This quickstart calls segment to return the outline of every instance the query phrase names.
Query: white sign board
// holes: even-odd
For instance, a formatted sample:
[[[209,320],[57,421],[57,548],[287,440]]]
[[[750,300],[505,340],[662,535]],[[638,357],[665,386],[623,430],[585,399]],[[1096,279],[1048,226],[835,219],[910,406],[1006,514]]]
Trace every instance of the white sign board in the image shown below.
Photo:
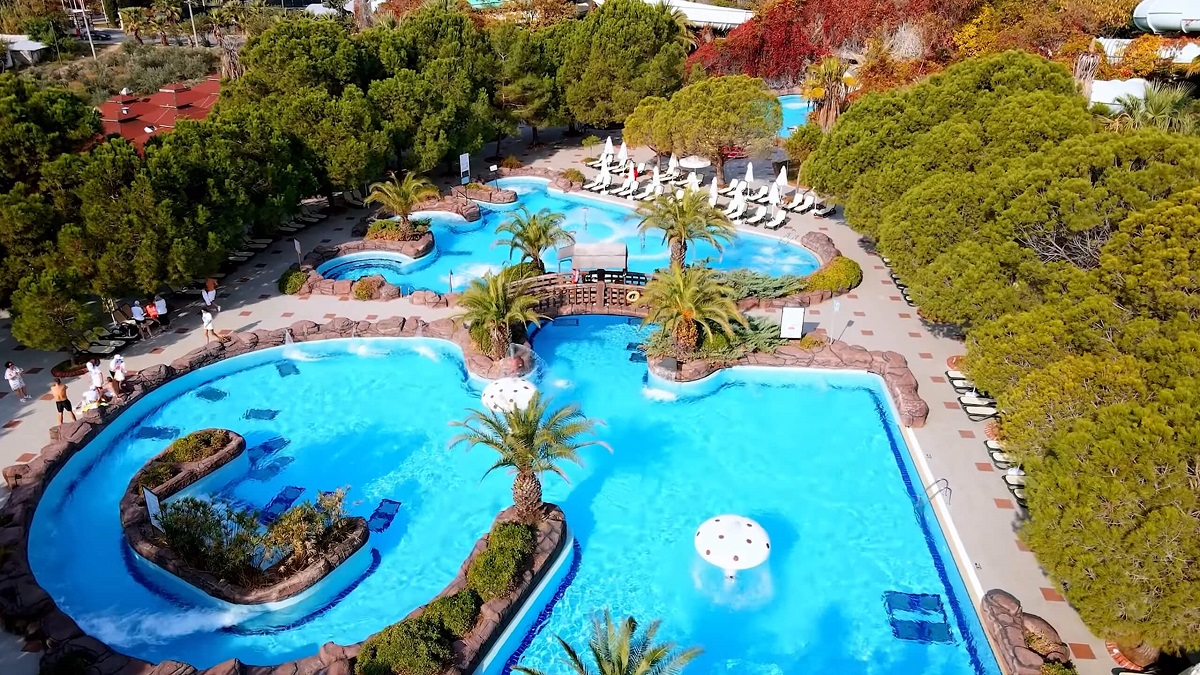
[[[786,307],[782,309],[781,326],[781,338],[788,339],[798,339],[803,337],[803,330],[805,314],[805,308],[801,307]]]
[[[460,155],[460,176],[462,184],[465,185],[469,183],[470,179],[470,157],[469,153],[464,153]]]
[[[294,245],[295,250],[298,256],[302,255],[302,248],[300,243],[297,239],[293,239]]]
[[[143,493],[150,520],[153,525],[161,530],[161,506],[158,498],[149,488],[143,487]]]

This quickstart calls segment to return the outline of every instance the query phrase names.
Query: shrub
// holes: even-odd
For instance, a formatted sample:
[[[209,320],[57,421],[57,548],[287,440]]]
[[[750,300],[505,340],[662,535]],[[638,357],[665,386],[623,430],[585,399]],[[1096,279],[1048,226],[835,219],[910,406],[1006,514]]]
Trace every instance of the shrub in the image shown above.
[[[260,577],[260,571],[254,564],[257,553],[264,544],[264,537],[260,530],[255,514],[193,497],[185,497],[162,504],[160,523],[167,545],[189,565],[218,577],[240,583],[246,583]]]
[[[155,462],[142,473],[140,485],[153,490],[165,483],[176,475],[176,470],[171,464],[162,462]]]
[[[808,334],[801,337],[797,342],[797,346],[802,349],[811,350],[821,348],[828,344],[828,339],[822,336],[813,334]]]
[[[281,293],[290,295],[298,293],[302,286],[307,280],[307,274],[296,267],[291,267],[285,270],[278,280],[278,287]]]
[[[356,671],[358,675],[435,675],[443,670],[453,658],[452,637],[438,622],[421,616],[413,619],[407,619],[391,626],[370,637],[363,646],[357,658]]]
[[[189,434],[174,441],[163,455],[160,461],[177,462],[194,462],[208,457],[226,446],[231,440],[229,432],[223,429],[206,429]]]
[[[750,297],[761,298],[779,298],[805,290],[806,282],[803,277],[792,275],[787,275],[776,277],[748,269],[736,269],[727,271],[717,271],[717,275],[719,282],[733,289],[737,300]]]
[[[798,173],[802,164],[821,142],[823,134],[819,125],[813,124],[806,124],[795,129],[789,137],[785,139],[782,144],[789,160],[789,168],[791,173]]]
[[[427,605],[421,616],[437,622],[444,628],[453,635],[460,638],[468,634],[474,626],[479,614],[481,600],[478,594],[473,590],[466,588],[452,595],[436,599]]]
[[[318,549],[318,544],[327,529],[325,519],[319,510],[310,502],[306,501],[289,508],[269,525],[265,539],[268,549],[274,552],[290,551],[291,557],[296,564],[301,565],[308,561]]]
[[[428,231],[431,225],[431,220],[427,218],[414,218],[402,223],[400,220],[382,219],[372,222],[364,238],[367,239],[397,241],[413,241],[419,238]]]
[[[473,560],[467,574],[468,587],[475,591],[485,601],[501,597],[512,590],[517,580],[526,567],[534,548],[533,528],[525,525],[514,523],[503,523],[494,528],[488,540],[487,548]]]
[[[569,168],[561,172],[562,177],[576,183],[583,183],[587,180],[585,175],[579,169]]]
[[[484,190],[488,187],[484,185],[473,181],[466,184],[463,188],[470,190]]]
[[[515,169],[520,168],[524,165],[516,156],[509,155],[499,162],[501,167],[507,169]]]
[[[601,143],[601,139],[595,135],[586,135],[581,141],[582,147],[589,148],[595,146]]]
[[[377,277],[367,277],[354,282],[352,289],[352,293],[355,298],[361,300],[370,300],[374,298],[382,285],[382,280]]]
[[[823,268],[808,276],[805,283],[805,290],[816,291],[823,290],[834,292],[849,290],[858,286],[862,280],[862,270],[858,263],[843,256],[838,256]]]
[[[1040,669],[1040,675],[1075,675],[1077,672],[1073,664],[1056,662],[1051,661],[1043,663]]]

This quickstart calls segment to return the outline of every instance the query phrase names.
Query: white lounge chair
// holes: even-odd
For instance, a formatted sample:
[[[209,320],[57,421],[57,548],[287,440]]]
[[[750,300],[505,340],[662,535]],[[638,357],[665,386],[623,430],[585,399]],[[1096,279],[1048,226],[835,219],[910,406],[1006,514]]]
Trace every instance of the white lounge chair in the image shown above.
[[[764,225],[765,228],[771,230],[777,230],[785,224],[788,214],[788,212],[782,209],[779,209],[772,220]]]
[[[325,220],[329,215],[319,211],[314,208],[312,208],[307,205],[302,205],[301,208],[302,213],[318,220]]]
[[[766,218],[768,214],[768,207],[759,205],[756,209],[755,213],[750,217],[741,222],[742,224],[750,226],[756,226]]]
[[[951,369],[952,370],[946,370],[945,373],[948,379],[952,381],[957,380],[969,380],[968,376],[964,373],[960,371]]]
[[[963,409],[971,421],[981,421],[997,417],[999,413],[995,407],[989,406],[964,406]]]
[[[747,197],[746,199],[747,201],[756,202],[766,198],[769,192],[769,186],[763,185],[756,194]]]
[[[591,190],[599,186],[602,180],[604,174],[601,172],[597,173],[594,179],[582,185],[582,189]]]
[[[595,192],[600,192],[612,184],[612,174],[608,173],[605,173],[598,183],[588,189]]]
[[[999,452],[1003,450],[1003,446],[998,442],[992,439],[988,439],[983,443],[988,451],[994,451]]]
[[[998,469],[1005,470],[1017,463],[1017,459],[1013,456],[999,451],[994,451],[989,453],[993,463]]]
[[[660,196],[664,193],[664,185],[660,183],[655,185],[652,192],[647,196],[641,199],[644,201],[652,201]]]
[[[1012,488],[1010,491],[1013,495],[1018,505],[1022,507],[1026,507],[1026,492],[1024,488]]]
[[[730,217],[736,209],[740,206],[744,207],[744,203],[736,199],[734,199],[728,203],[723,211],[725,216]]]
[[[643,200],[652,195],[655,187],[655,186],[652,182],[647,184],[641,192],[629,196],[630,199],[638,201]]]
[[[718,201],[718,194],[711,194],[708,201],[710,208],[716,208]]]
[[[259,243],[252,240],[243,243],[242,248],[249,250],[263,250],[269,247],[271,245],[268,243]]]
[[[832,204],[827,205],[820,205],[814,209],[813,214],[817,217],[823,218],[834,214],[836,210],[836,205]]]
[[[639,190],[641,186],[639,182],[631,179],[627,186],[615,193],[614,194],[619,197],[630,197]]]
[[[805,194],[797,190],[789,203],[782,205],[783,209],[791,210],[796,208],[804,201]]]
[[[1006,484],[1010,489],[1023,488],[1027,485],[1027,475],[1019,475],[1005,474],[1003,478]]]
[[[631,176],[625,178],[619,186],[606,191],[606,193],[616,195],[614,196],[619,196],[631,186],[635,182]]]
[[[320,219],[312,217],[303,212],[301,212],[294,215],[292,219],[310,224],[314,223],[319,222]]]
[[[726,188],[718,191],[718,194],[724,196],[732,196],[740,186],[741,182],[740,179],[734,178]]]
[[[800,214],[804,213],[811,209],[815,203],[815,196],[810,193],[805,195],[798,206],[788,208],[795,213]]]
[[[745,212],[746,208],[745,202],[739,202],[734,203],[734,209],[730,212],[726,214],[729,219],[735,221]]]
[[[995,399],[986,398],[974,395],[966,395],[958,397],[959,403],[963,406],[994,406],[996,403]]]

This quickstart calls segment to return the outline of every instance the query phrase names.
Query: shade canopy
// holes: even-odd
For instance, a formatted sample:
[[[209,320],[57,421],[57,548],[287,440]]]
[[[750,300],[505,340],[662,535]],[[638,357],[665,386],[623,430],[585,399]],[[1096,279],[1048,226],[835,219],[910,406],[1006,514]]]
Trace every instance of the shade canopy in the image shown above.
[[[754,520],[741,516],[730,514],[724,514],[710,519],[701,524],[694,535],[694,544],[697,551],[704,560],[727,571],[745,570],[758,566],[766,561],[770,553],[770,540],[764,529]]]
[[[778,175],[775,182],[781,188],[786,187],[787,185],[786,165],[781,167]]]
[[[536,387],[526,380],[515,378],[501,378],[490,383],[484,390],[481,397],[483,405],[489,410],[495,412],[509,412],[526,407],[537,393]]]
[[[672,154],[670,157],[668,164],[668,170],[671,171],[677,170],[679,167],[679,161],[676,155]]]
[[[779,205],[781,201],[780,187],[779,183],[773,183],[770,188],[767,199],[769,204],[774,205]]]
[[[702,169],[711,165],[711,162],[707,158],[695,155],[687,156],[679,160],[679,166],[683,168],[692,169]]]
[[[587,270],[603,269],[608,270],[620,270],[627,269],[627,248],[625,244],[613,242],[602,242],[598,243],[575,243],[572,269]]]
[[[709,189],[709,196],[715,199],[719,194],[718,190],[717,181],[715,175],[710,182]]]
[[[614,152],[614,148],[611,135],[606,138],[604,149],[604,153],[611,156]]]
[[[752,162],[747,162],[745,175],[744,180],[745,183],[750,183],[754,181],[753,166]]]
[[[629,154],[628,149],[626,144],[623,140],[622,142],[617,155],[618,162],[626,162],[629,158]]]

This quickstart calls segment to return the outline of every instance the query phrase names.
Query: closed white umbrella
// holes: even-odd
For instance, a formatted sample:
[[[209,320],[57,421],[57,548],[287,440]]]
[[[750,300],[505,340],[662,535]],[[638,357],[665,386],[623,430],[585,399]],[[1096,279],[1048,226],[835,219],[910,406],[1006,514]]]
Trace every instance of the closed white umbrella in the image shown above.
[[[780,172],[775,182],[780,188],[787,187],[786,165],[780,168]]]
[[[753,167],[752,162],[747,162],[745,175],[744,182],[748,184],[754,181]]]
[[[673,172],[677,171],[679,167],[679,163],[678,159],[674,153],[670,157],[668,165],[668,171]]]
[[[617,155],[617,159],[619,163],[624,163],[629,159],[629,155],[627,145],[623,140],[620,147]]]
[[[694,171],[689,173],[688,180],[688,185],[689,189],[695,191],[699,191],[700,187],[700,182],[699,177]]]
[[[607,155],[612,156],[614,152],[614,148],[611,136],[606,139],[603,153]]]
[[[660,182],[660,172],[658,166],[653,167],[652,184],[657,186]]]
[[[709,195],[712,200],[716,200],[718,196],[718,189],[716,177],[714,176],[710,183],[709,190]]]
[[[771,185],[768,195],[768,202],[771,206],[778,207],[781,201],[781,195],[780,186],[778,182]]]
[[[525,408],[537,393],[537,389],[528,381],[517,378],[501,378],[489,384],[484,390],[481,398],[484,406],[494,412],[506,412]]]

